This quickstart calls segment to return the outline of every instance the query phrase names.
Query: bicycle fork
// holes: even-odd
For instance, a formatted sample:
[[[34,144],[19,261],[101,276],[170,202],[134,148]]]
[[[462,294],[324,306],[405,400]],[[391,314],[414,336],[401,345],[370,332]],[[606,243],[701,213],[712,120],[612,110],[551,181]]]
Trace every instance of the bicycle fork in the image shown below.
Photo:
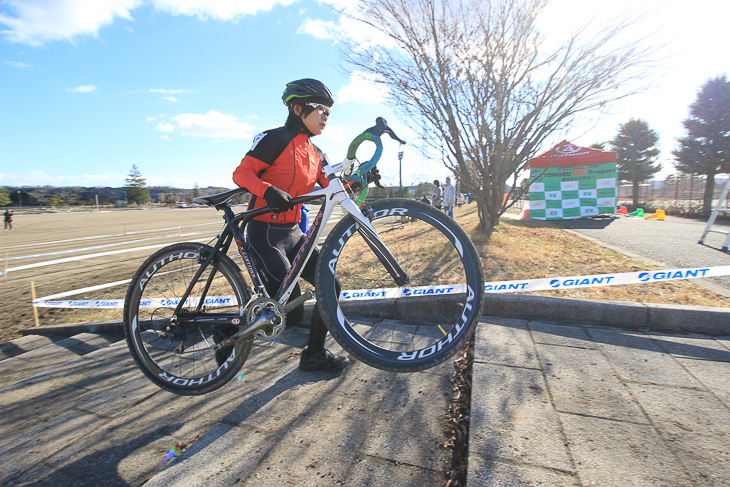
[[[368,218],[364,216],[353,200],[348,198],[342,201],[342,206],[356,221],[359,225],[358,230],[365,241],[398,286],[404,286],[409,283],[410,279],[406,272],[403,269],[372,226]]]

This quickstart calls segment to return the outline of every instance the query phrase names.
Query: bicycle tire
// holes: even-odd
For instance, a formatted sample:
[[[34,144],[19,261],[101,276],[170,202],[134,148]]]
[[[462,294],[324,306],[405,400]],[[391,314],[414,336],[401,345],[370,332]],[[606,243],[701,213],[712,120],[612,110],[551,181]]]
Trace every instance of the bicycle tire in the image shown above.
[[[323,245],[316,275],[316,288],[323,320],[337,342],[355,358],[376,368],[397,372],[410,372],[422,370],[435,366],[452,356],[472,335],[479,320],[484,303],[484,277],[478,253],[468,236],[452,219],[427,204],[404,199],[390,199],[370,204],[371,222],[378,234],[410,278],[408,286],[398,286],[360,234],[355,218],[349,216],[340,221],[331,231]],[[338,296],[336,280],[340,282],[341,292]]]
[[[151,381],[163,389],[181,395],[199,395],[213,391],[231,380],[240,370],[250,354],[253,339],[241,340],[214,353],[212,346],[237,331],[236,326],[225,327],[211,325],[171,325],[171,318],[178,302],[203,260],[200,254],[209,255],[213,247],[199,243],[187,242],[170,245],[156,252],[143,263],[131,281],[126,295],[123,319],[126,341],[131,354],[140,369]],[[213,271],[215,271],[204,307],[204,312],[222,312],[243,314],[243,309],[251,297],[237,265],[227,256],[219,255],[214,258],[201,276],[189,297],[190,305],[184,310],[193,310],[200,295],[199,291]]]

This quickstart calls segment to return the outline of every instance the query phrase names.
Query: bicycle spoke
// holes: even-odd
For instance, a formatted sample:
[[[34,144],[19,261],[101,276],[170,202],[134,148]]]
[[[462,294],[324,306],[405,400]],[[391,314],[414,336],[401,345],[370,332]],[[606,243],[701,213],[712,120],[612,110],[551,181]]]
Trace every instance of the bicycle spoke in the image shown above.
[[[353,219],[345,220],[336,227],[323,248],[324,262],[318,273],[318,289],[322,292],[325,320],[333,334],[343,347],[370,365],[391,370],[418,370],[438,363],[454,352],[473,330],[483,303],[483,295],[473,291],[483,289],[483,278],[477,254],[468,238],[450,219],[423,205],[405,200],[392,200],[372,205],[373,228],[409,278],[407,286],[398,286],[358,231]],[[338,297],[334,291],[332,268],[342,290]],[[400,216],[389,216],[396,211]]]
[[[228,257],[222,256],[213,260],[195,283],[191,282],[200,265],[198,254],[201,244],[174,244],[156,253],[141,267],[130,286],[125,314],[125,324],[130,350],[149,378],[162,387],[183,394],[198,394],[218,387],[229,380],[234,372],[242,366],[251,348],[251,340],[244,340],[215,352],[214,347],[237,331],[236,327],[224,327],[173,320],[180,300],[190,285],[188,300],[181,307],[181,311],[191,316],[201,313],[242,315],[242,307],[249,299],[248,292],[241,282],[237,268]],[[204,298],[209,299],[201,304],[198,312],[198,304]],[[213,272],[213,280],[207,281]],[[207,288],[207,295],[201,294]],[[136,322],[136,329],[131,325]]]

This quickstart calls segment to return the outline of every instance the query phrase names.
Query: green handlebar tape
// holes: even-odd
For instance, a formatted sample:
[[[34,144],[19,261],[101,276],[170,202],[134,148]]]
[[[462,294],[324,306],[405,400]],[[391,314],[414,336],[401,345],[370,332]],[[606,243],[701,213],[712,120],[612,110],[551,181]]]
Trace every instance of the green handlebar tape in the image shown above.
[[[376,150],[371,159],[367,162],[358,168],[361,174],[365,174],[377,164],[382,154],[383,149],[380,137],[369,132],[364,132],[353,140],[348,149],[347,154],[348,159],[356,159],[356,152],[361,143],[367,140],[372,141],[376,146]]]
[[[355,159],[357,149],[360,145],[360,144],[366,140],[370,140],[373,135],[368,132],[363,132],[352,141],[348,149],[347,154],[347,159]]]
[[[359,206],[363,203],[367,195],[369,190],[369,186],[365,186],[362,191],[360,195],[356,201],[356,204]]]

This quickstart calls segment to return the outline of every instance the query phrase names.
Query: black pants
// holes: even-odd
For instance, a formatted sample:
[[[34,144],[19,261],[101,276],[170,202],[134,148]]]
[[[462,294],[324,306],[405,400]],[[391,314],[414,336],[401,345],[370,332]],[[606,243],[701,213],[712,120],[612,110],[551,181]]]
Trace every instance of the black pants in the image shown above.
[[[251,220],[247,226],[247,240],[258,268],[265,287],[271,298],[277,292],[291,266],[292,261],[301,247],[304,243],[305,236],[297,224],[277,224]],[[323,350],[327,329],[322,321],[318,303],[313,311],[307,351],[312,353]],[[316,246],[300,276],[308,282],[314,285],[315,272],[320,250]],[[304,307],[300,307],[289,314],[287,321],[301,319]],[[300,293],[298,284],[289,300],[296,298]]]

